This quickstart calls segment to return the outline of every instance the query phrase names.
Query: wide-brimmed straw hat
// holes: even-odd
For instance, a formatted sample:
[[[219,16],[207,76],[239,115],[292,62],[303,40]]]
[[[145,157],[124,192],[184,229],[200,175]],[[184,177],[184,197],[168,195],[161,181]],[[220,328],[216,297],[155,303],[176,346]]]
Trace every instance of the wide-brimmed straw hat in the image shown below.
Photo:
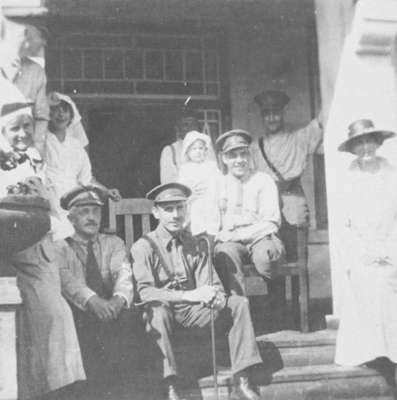
[[[344,152],[352,152],[352,147],[357,140],[365,136],[370,136],[375,137],[378,141],[382,142],[385,140],[395,136],[394,132],[375,128],[373,121],[368,119],[360,119],[350,124],[348,128],[348,139],[343,142],[339,145],[338,150]]]

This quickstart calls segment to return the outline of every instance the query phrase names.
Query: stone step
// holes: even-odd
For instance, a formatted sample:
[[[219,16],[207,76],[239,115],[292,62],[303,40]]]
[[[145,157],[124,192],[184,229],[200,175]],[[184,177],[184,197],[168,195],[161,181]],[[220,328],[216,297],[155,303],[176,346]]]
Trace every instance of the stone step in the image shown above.
[[[372,399],[392,399],[392,393],[385,381],[377,372],[369,368],[351,367],[342,367],[334,365],[321,365],[317,366],[295,367],[285,368],[268,377],[262,376],[259,381],[261,398],[268,400],[313,400]],[[200,379],[198,383],[199,388],[189,392],[190,399],[195,399],[199,393],[203,400],[210,400],[215,399],[213,387],[213,376]],[[219,395],[219,400],[229,400],[232,389],[232,377],[229,370],[221,370],[218,377]]]
[[[330,330],[324,329],[326,330],[314,331],[316,332],[303,333],[299,331],[291,330],[286,330],[268,334],[262,335],[257,337],[257,341],[261,342],[265,341],[274,343],[277,347],[282,348],[295,348],[324,346],[335,345],[336,339],[336,330]]]
[[[271,366],[271,370],[274,372],[286,367],[291,367],[332,364],[334,360],[336,331],[321,331],[309,333],[303,333],[296,331],[282,331],[276,333],[264,335],[257,337],[257,342],[261,352],[262,357],[266,365]]]

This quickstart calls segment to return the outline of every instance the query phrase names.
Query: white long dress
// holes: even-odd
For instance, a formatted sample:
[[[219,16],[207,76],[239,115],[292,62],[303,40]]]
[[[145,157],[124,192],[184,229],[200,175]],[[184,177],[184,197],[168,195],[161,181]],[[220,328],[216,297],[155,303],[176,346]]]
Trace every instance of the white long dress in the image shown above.
[[[379,357],[387,357],[392,361],[397,363],[397,173],[382,159],[382,169],[374,174],[362,172],[356,168],[350,171],[348,180],[349,188],[349,199],[346,205],[344,223],[340,238],[347,243],[346,248],[350,250],[345,255],[346,287],[337,340],[335,363],[343,365],[359,365]],[[388,262],[384,263],[375,259],[386,257]]]
[[[63,142],[59,141],[55,135],[49,132],[47,136],[45,152],[44,158],[46,163],[45,168],[45,184],[51,195],[55,200],[57,216],[60,222],[55,230],[55,240],[60,240],[73,234],[74,230],[67,217],[67,212],[60,207],[59,200],[64,194],[79,185],[86,185],[90,183],[92,179],[92,175],[91,164],[87,153],[81,143],[76,139],[67,135]]]

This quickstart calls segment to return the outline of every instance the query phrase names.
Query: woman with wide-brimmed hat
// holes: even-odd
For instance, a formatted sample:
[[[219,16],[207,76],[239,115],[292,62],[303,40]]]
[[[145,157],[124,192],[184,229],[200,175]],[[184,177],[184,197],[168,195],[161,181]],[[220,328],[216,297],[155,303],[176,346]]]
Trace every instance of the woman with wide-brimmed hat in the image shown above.
[[[343,217],[340,226],[340,238],[345,244],[345,252],[342,256],[344,260],[343,264],[346,268],[346,286],[336,348],[336,363],[344,365],[358,365],[372,361],[380,357],[385,357],[393,363],[397,363],[397,197],[397,175],[395,170],[386,159],[377,155],[377,151],[384,141],[395,136],[395,132],[377,129],[370,120],[364,119],[353,122],[349,127],[348,139],[339,146],[338,150],[351,153],[357,157],[352,162],[346,177],[345,198],[344,207],[341,211]]]

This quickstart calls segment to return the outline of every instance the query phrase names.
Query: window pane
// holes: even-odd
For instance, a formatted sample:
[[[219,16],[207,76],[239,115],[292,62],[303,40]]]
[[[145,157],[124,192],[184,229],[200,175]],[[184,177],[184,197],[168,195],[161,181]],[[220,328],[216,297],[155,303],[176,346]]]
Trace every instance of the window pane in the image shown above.
[[[127,51],[126,54],[125,59],[126,77],[131,79],[132,78],[138,78],[138,79],[143,77],[143,56],[141,51]]]
[[[179,81],[183,80],[183,64],[182,53],[178,52],[168,52],[166,53],[165,66],[165,75],[166,73],[165,79],[168,80],[179,80]]]
[[[61,61],[60,52],[61,51],[52,49],[47,51],[46,56],[46,73],[48,77],[48,79],[59,79],[61,75],[60,69]]]
[[[146,52],[146,77],[149,79],[163,79],[163,57],[161,52],[153,51],[148,51],[150,52]]]
[[[102,63],[103,63],[102,58],[102,52],[98,50],[86,50],[84,53],[84,71],[85,77],[90,79],[103,78]]]
[[[215,81],[218,80],[218,65],[217,54],[214,52],[206,52],[205,55],[205,63],[206,79],[207,81],[211,80]]]
[[[72,50],[65,50],[63,54],[64,68],[64,73],[66,78],[81,78],[82,72],[82,61],[81,54],[80,50],[70,49]]]
[[[186,79],[189,80],[202,80],[202,66],[201,53],[196,53],[190,52],[186,54]]]
[[[218,96],[219,94],[218,84],[216,83],[206,84],[206,94],[209,95],[213,95]]]
[[[123,53],[120,51],[107,51],[104,53],[105,63],[105,78],[116,79],[123,79]]]

